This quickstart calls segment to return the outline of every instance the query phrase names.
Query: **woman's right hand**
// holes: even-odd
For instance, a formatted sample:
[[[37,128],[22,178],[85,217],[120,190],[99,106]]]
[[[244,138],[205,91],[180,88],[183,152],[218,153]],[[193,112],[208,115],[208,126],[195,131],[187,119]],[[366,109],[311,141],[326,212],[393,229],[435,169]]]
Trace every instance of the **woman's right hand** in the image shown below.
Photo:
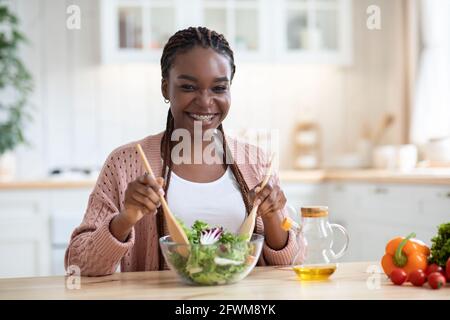
[[[164,195],[163,187],[164,183],[164,179],[161,176],[155,179],[147,174],[144,174],[128,184],[125,194],[124,205],[124,210],[121,214],[130,224],[134,225],[147,214],[156,214],[158,208],[161,204],[159,194]]]
[[[159,194],[164,195],[163,187],[164,183],[164,179],[161,176],[155,179],[146,174],[139,177],[135,180],[129,183],[125,192],[124,206],[124,210],[113,219],[110,224],[110,230],[114,237],[123,242],[126,241],[133,226],[147,214],[156,214],[158,208],[161,204],[159,199]]]

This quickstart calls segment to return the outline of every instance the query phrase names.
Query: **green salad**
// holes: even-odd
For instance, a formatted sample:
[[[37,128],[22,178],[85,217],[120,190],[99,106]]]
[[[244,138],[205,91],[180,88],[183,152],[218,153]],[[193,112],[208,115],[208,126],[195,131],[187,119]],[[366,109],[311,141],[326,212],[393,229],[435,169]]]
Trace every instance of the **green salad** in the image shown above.
[[[253,263],[256,258],[252,255],[255,250],[254,246],[251,242],[247,242],[244,237],[229,232],[217,227],[210,227],[207,223],[197,220],[189,230],[180,220],[180,224],[185,231],[190,243],[190,253],[186,258],[173,249],[168,255],[169,263],[187,280],[199,284],[205,285],[224,284],[240,279],[235,278],[245,273],[246,269],[252,267]]]

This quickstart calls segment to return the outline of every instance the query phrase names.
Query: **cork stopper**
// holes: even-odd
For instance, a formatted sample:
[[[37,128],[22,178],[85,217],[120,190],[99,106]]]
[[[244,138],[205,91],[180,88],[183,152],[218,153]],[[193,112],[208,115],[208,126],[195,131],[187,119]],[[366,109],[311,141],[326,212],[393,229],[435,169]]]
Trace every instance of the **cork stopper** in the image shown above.
[[[317,217],[323,217],[328,216],[328,207],[326,206],[310,206],[306,207],[302,207],[301,209],[301,213],[302,217],[312,217],[316,218]]]

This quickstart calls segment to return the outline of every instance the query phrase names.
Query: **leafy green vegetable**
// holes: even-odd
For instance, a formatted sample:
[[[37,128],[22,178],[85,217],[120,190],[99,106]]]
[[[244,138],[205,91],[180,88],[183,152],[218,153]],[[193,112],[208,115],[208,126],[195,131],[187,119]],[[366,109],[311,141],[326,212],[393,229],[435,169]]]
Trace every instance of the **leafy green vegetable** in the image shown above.
[[[429,259],[429,263],[435,263],[442,267],[445,267],[447,261],[450,256],[450,223],[443,223],[438,228],[438,234],[434,237],[432,239],[431,255]]]
[[[220,243],[227,244],[227,243],[232,244],[236,243],[243,242],[246,240],[246,236],[237,235],[239,236],[237,236],[229,232],[224,232],[219,241]]]
[[[180,220],[179,222],[186,234],[191,245],[190,254],[187,258],[182,256],[175,250],[168,255],[171,265],[179,271],[182,276],[188,280],[196,283],[205,285],[224,284],[232,281],[246,272],[253,265],[247,261],[253,261],[250,257],[253,253],[255,248],[253,244],[246,241],[244,237],[225,231],[221,235],[219,239],[215,244],[205,245],[200,244],[201,232],[211,228],[207,223],[196,220],[189,230]]]

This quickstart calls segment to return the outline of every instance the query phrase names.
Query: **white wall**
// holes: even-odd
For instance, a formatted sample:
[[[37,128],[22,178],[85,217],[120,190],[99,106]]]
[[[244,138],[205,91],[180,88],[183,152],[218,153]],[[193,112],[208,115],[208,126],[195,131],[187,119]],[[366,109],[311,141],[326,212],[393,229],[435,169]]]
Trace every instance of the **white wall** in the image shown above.
[[[22,21],[22,27],[32,43],[23,50],[23,58],[34,76],[36,87],[30,102],[34,105],[34,121],[26,131],[33,148],[19,147],[19,176],[38,176],[57,166],[99,166],[111,150],[124,143],[163,130],[165,123],[166,107],[160,93],[160,70],[158,64],[120,65],[100,65],[99,3],[93,0],[62,1],[58,0],[17,0],[11,2]],[[232,108],[224,128],[235,129],[247,127],[280,129],[281,142],[281,167],[288,168],[293,164],[289,140],[295,121],[310,113],[320,122],[324,132],[323,151],[325,160],[338,153],[354,149],[362,126],[380,119],[385,111],[396,113],[397,120],[401,119],[404,106],[404,97],[402,25],[402,2],[389,0],[355,0],[354,5],[354,64],[349,67],[298,65],[258,65],[254,64],[238,65],[236,77],[232,87]],[[382,12],[382,30],[371,31],[366,28],[366,7],[371,4],[380,5]],[[80,5],[82,16],[81,30],[69,30],[65,27],[66,9],[71,4]],[[402,119],[388,135],[385,142],[401,142],[404,123]]]

